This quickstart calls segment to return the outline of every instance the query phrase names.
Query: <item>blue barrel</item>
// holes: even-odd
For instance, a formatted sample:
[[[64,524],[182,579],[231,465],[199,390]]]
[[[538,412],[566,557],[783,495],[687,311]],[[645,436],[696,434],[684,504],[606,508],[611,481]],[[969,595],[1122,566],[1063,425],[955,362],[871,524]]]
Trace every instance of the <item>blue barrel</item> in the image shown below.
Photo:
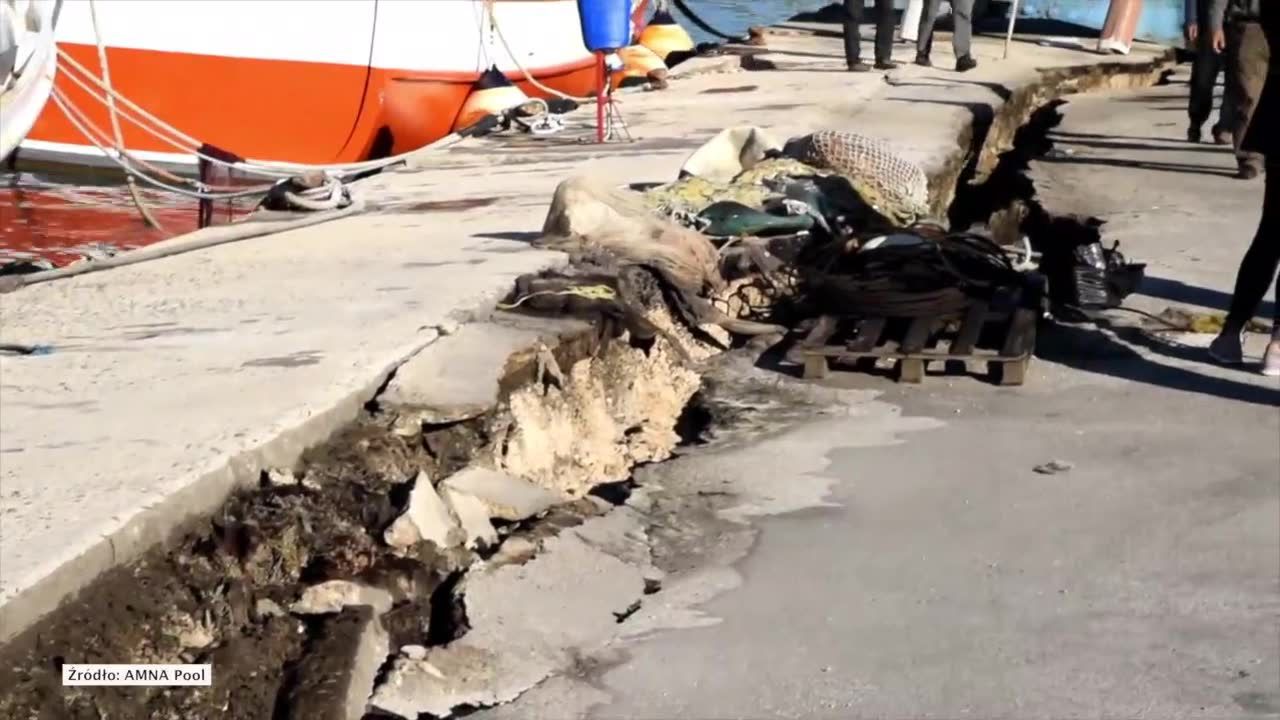
[[[578,0],[579,14],[586,48],[592,52],[616,50],[630,45],[631,35],[630,17],[631,13],[631,0]]]

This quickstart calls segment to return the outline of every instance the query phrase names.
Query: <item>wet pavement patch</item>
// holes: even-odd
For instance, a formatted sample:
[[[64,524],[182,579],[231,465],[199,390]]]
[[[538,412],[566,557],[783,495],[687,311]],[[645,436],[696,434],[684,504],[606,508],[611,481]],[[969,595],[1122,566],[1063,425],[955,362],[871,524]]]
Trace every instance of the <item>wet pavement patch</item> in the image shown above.
[[[306,366],[318,364],[324,356],[317,351],[300,351],[287,355],[252,359],[242,363],[242,367],[272,367],[289,368]]]
[[[719,88],[711,88],[701,91],[700,94],[724,94],[750,92],[758,89],[758,85],[744,85],[742,86]]]

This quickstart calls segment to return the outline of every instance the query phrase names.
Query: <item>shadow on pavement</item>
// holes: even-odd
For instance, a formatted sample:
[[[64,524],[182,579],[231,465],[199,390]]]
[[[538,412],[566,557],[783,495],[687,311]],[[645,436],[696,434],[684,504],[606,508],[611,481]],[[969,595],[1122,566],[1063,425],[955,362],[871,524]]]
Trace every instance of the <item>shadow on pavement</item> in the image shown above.
[[[1133,168],[1163,172],[1194,174],[1234,178],[1237,174],[1234,169],[1215,168],[1192,164],[1136,160],[1124,158],[1082,157],[1071,155],[1051,155],[1038,158],[1038,162],[1045,163],[1090,165]]]
[[[1054,129],[1051,137],[1056,141],[1073,142],[1077,139],[1112,141],[1120,140],[1122,141],[1155,142],[1192,145],[1186,141],[1184,133],[1176,136],[1161,137],[1149,136],[1130,136],[1072,132]]]
[[[1209,362],[1205,349],[1161,342],[1136,328],[1098,327],[1046,324],[1041,328],[1036,354],[1038,358],[1079,370],[1175,390],[1266,406],[1280,406],[1280,389],[1202,374],[1190,369],[1159,363],[1143,356],[1133,345],[1141,345],[1153,353],[1181,361]],[[1123,335],[1123,341],[1103,331],[1110,330]],[[1247,369],[1237,371],[1245,374]]]
[[[1166,144],[1158,144],[1131,142],[1121,142],[1098,140],[1084,140],[1065,137],[1059,137],[1056,133],[1050,138],[1054,143],[1059,145],[1118,150],[1136,150],[1160,152],[1196,152],[1220,154],[1228,157],[1232,152],[1230,146],[1223,146],[1208,144],[1195,145],[1183,142],[1184,147],[1170,147]]]
[[[1136,293],[1150,297],[1224,311],[1229,309],[1231,294],[1178,281],[1159,277],[1145,276]],[[1272,301],[1264,301],[1255,315],[1261,317],[1270,318],[1275,316],[1276,308]]]

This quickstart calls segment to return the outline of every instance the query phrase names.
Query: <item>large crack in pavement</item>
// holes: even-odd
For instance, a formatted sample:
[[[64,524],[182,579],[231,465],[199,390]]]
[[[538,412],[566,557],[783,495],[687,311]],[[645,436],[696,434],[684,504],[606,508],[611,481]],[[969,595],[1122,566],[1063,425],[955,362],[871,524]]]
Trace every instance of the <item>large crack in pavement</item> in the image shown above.
[[[822,474],[833,448],[898,443],[902,435],[938,425],[932,420],[906,417],[868,393],[803,384],[755,367],[741,351],[721,355],[677,332],[642,349],[581,324],[494,318],[453,330],[399,370],[361,419],[303,457],[298,467],[265,472],[259,486],[238,491],[215,517],[197,520],[177,542],[103,575],[72,600],[0,648],[0,716],[20,718],[269,718],[273,720],[442,717],[505,703],[535,688],[574,685],[587,708],[602,692],[591,685],[597,672],[618,662],[624,642],[655,632],[717,622],[698,607],[741,582],[733,566],[755,543],[754,518],[824,505],[832,480]],[[1080,89],[1155,81],[1158,67],[1133,66],[1084,74],[1054,73],[958,141],[956,155],[933,183],[935,197],[971,204],[968,220],[990,222],[1004,198],[975,198],[970,179],[1003,176],[989,161],[1052,96]],[[61,687],[63,662],[121,662],[211,662],[217,670],[210,688]],[[445,388],[433,381],[456,373],[468,379]]]
[[[730,567],[750,550],[755,538],[753,518],[822,505],[832,480],[822,474],[828,452],[837,447],[894,443],[904,433],[937,426],[933,420],[901,417],[895,407],[871,400],[873,393],[837,390],[784,380],[736,356],[723,359],[708,371],[702,398],[714,418],[710,440],[670,461],[641,468],[634,476],[635,488],[622,506],[541,542],[533,559],[523,564],[480,565],[469,571],[464,594],[472,630],[450,646],[432,649],[420,657],[402,657],[373,698],[372,706],[401,717],[446,716],[464,708],[496,705],[513,699],[552,676],[587,665],[604,667],[611,647],[660,630],[694,627],[715,621],[697,607],[741,581]]]

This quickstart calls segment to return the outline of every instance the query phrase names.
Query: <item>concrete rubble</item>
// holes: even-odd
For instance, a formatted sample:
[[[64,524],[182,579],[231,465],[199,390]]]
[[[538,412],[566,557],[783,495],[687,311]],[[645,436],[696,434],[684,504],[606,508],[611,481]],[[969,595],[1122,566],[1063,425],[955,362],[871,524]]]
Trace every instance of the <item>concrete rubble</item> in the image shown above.
[[[447,718],[457,706],[488,706],[508,701],[570,663],[574,654],[607,644],[618,630],[618,613],[624,612],[643,595],[645,586],[643,569],[600,548],[587,539],[597,532],[616,533],[617,519],[596,518],[545,541],[538,555],[524,564],[506,564],[490,569],[480,566],[472,569],[465,580],[466,608],[472,628],[464,637],[442,648],[430,648],[422,660],[401,655],[371,699],[370,706],[409,719],[423,713]],[[632,519],[628,532],[640,532],[640,525]],[[611,530],[596,529],[602,523],[615,527]]]
[[[388,591],[355,582],[343,580],[331,580],[307,588],[299,599],[290,606],[290,611],[296,614],[307,615],[337,613],[348,607],[359,606],[368,606],[378,613],[384,613],[392,607],[393,598]]]
[[[597,484],[625,479],[635,464],[666,459],[680,440],[674,429],[681,412],[700,384],[699,374],[680,360],[665,342],[659,342],[648,353],[617,343],[607,346],[599,356],[579,361],[564,373],[567,380],[563,387],[525,387],[512,394],[509,403],[513,423],[506,430],[505,442],[495,444],[506,451],[494,460],[500,469],[568,497],[581,497]]]
[[[488,507],[483,501],[471,494],[454,490],[446,485],[442,491],[443,499],[452,512],[464,534],[464,546],[468,548],[487,547],[496,544],[498,538],[492,523]]]
[[[545,489],[504,472],[480,467],[469,467],[447,478],[444,483],[449,490],[458,495],[468,495],[481,501],[490,517],[511,521],[519,521],[538,515],[559,501],[559,497]]]
[[[422,541],[430,541],[443,550],[464,542],[463,532],[450,509],[438,493],[425,472],[420,472],[416,477],[405,512],[388,527],[384,534],[384,540],[390,546],[402,549],[409,548]]]

